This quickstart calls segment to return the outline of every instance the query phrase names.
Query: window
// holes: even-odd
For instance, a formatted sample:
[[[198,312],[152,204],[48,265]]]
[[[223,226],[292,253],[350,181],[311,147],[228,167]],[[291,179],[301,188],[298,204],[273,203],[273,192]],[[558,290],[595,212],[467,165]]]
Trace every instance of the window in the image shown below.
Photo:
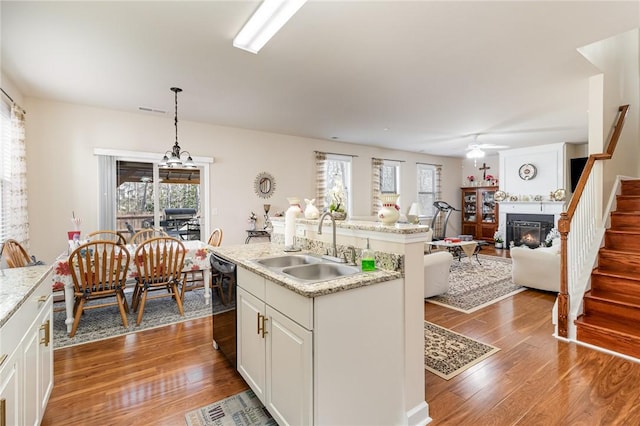
[[[400,194],[399,180],[400,182],[400,162],[396,161],[388,160],[384,160],[381,167],[380,184],[380,193],[385,194]]]
[[[327,154],[325,170],[327,194],[325,196],[325,201],[324,205],[328,208],[331,205],[332,201],[329,196],[329,193],[334,186],[341,181],[344,188],[345,199],[343,204],[347,213],[351,212],[351,198],[350,194],[351,184],[351,157],[347,156],[332,154]]]
[[[433,217],[436,213],[433,204],[436,200],[438,190],[436,177],[437,165],[417,164],[417,178],[418,198],[417,196],[421,216]]]

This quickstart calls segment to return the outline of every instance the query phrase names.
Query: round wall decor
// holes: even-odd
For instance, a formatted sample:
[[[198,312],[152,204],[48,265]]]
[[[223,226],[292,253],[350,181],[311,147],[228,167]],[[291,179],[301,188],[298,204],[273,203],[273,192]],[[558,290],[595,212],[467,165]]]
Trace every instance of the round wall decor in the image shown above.
[[[254,190],[257,195],[261,198],[267,199],[272,195],[275,190],[276,185],[275,180],[273,176],[266,172],[260,172],[256,177],[254,181]]]
[[[519,169],[518,173],[520,178],[524,180],[529,180],[533,179],[536,175],[537,171],[536,167],[533,164],[525,163]]]
[[[494,200],[498,202],[505,201],[503,200],[507,199],[507,194],[503,191],[499,190],[494,193]]]

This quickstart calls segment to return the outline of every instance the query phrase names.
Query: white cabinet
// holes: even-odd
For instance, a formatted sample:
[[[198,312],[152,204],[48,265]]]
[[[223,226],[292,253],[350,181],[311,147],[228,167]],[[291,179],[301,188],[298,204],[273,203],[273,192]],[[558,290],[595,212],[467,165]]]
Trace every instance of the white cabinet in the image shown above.
[[[53,385],[52,316],[52,296],[50,282],[42,278],[34,291],[0,329],[0,360],[4,359],[0,365],[0,408],[0,424],[13,425],[40,425]]]
[[[20,405],[21,399],[19,396],[20,389],[19,387],[20,381],[18,376],[22,370],[18,363],[19,359],[17,352],[12,355],[2,354],[3,359],[0,358],[0,424],[15,425],[21,424],[21,412]],[[2,422],[3,418],[5,423]]]
[[[279,425],[308,425],[313,423],[312,400],[312,332],[287,316],[298,317],[303,310],[303,322],[309,316],[310,312],[304,312],[312,307],[311,300],[295,294],[288,295],[294,299],[291,311],[285,308],[283,313],[270,304],[277,306],[285,304],[290,300],[283,300],[279,286],[239,267],[238,272],[237,306],[238,325],[237,342],[237,355],[238,371],[272,415]],[[242,283],[256,294],[252,294],[243,288]]]
[[[279,425],[336,425],[406,424],[403,400],[403,332],[402,311],[403,281],[398,279],[311,298],[299,294],[239,266],[237,270],[237,363],[239,372],[259,398]]]

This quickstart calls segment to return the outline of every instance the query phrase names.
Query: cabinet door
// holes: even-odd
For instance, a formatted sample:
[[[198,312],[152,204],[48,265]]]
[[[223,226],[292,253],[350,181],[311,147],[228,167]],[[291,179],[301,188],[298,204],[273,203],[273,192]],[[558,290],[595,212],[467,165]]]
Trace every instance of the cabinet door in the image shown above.
[[[22,410],[20,403],[20,384],[19,377],[20,369],[17,355],[21,354],[19,349],[12,354],[14,355],[6,356],[8,354],[0,354],[0,390],[0,424],[5,424],[8,426],[18,426],[23,424],[20,417]]]
[[[265,405],[279,425],[309,425],[313,423],[312,358],[312,333],[276,310],[267,305],[266,310],[268,320],[266,350],[267,398]]]
[[[479,196],[481,200],[480,208],[482,213],[481,220],[483,224],[495,224],[498,220],[496,208],[496,203],[494,199],[495,189],[484,189],[480,192]]]
[[[476,222],[477,214],[477,197],[475,189],[463,189],[462,192],[462,222]]]
[[[266,379],[265,368],[265,353],[266,347],[265,340],[260,329],[263,323],[262,319],[265,314],[265,303],[240,287],[237,287],[237,367],[238,371],[255,393],[263,404],[265,403],[265,383]]]
[[[51,296],[47,302],[42,302],[41,310],[25,337],[23,349],[24,381],[24,417],[26,425],[38,425],[44,413],[52,385],[52,363],[53,357],[51,337],[51,303]]]

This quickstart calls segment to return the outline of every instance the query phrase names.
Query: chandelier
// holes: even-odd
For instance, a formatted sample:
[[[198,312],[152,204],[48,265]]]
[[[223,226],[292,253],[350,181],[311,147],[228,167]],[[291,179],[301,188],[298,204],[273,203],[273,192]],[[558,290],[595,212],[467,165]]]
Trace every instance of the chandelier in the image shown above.
[[[171,151],[166,151],[162,159],[159,164],[160,167],[177,168],[196,168],[195,164],[189,152],[187,151],[181,151],[178,141],[178,130],[177,99],[177,94],[183,90],[181,88],[173,87],[169,89],[175,93],[175,143]],[[183,157],[187,157],[183,162]],[[167,155],[170,154],[170,157]]]

